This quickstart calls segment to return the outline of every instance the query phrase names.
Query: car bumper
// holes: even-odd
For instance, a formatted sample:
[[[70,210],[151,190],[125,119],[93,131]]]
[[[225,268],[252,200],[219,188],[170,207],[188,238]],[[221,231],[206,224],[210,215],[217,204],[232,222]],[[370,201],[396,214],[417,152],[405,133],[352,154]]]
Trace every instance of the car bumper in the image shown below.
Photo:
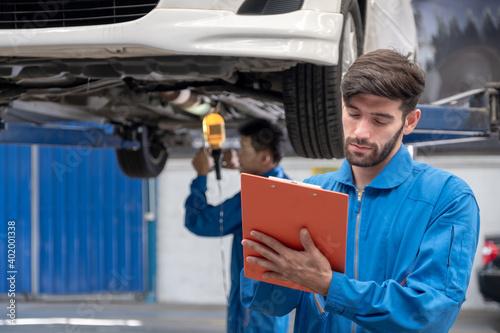
[[[480,290],[484,298],[489,300],[493,300],[500,303],[500,269],[488,268],[483,268],[478,272],[479,284]]]
[[[134,21],[116,24],[96,26],[10,30],[0,30],[0,56],[68,58],[98,58],[179,55],[192,55],[225,56],[273,59],[293,60],[324,65],[335,65],[338,61],[338,50],[344,16],[337,13],[303,10],[277,15],[255,16],[240,16],[231,11],[157,8],[142,18]]]

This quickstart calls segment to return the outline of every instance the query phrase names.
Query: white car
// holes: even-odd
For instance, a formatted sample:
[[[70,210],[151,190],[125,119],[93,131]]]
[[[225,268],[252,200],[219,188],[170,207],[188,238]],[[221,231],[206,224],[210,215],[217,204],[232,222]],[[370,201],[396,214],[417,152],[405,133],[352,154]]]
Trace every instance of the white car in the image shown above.
[[[50,0],[46,1],[12,1],[0,4],[0,115],[3,123],[20,121],[41,124],[68,121],[107,123],[114,124],[116,134],[141,143],[140,149],[117,148],[117,160],[125,174],[134,177],[154,177],[160,173],[167,158],[167,147],[174,145],[181,132],[191,128],[200,128],[202,118],[212,106],[219,105],[227,126],[236,125],[249,118],[263,117],[286,122],[289,137],[296,153],[301,156],[315,158],[343,157],[339,85],[342,74],[362,51],[389,47],[404,51],[416,52],[417,42],[413,11],[409,0],[324,0],[140,0],[89,1]]]

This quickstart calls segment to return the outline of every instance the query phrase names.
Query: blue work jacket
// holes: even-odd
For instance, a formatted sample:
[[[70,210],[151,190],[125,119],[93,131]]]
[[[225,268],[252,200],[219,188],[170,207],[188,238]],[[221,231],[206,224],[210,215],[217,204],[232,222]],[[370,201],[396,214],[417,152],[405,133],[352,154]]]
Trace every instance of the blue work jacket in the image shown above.
[[[223,229],[221,234],[219,218],[220,214],[220,206],[213,206],[208,204],[205,194],[207,190],[206,182],[207,176],[199,176],[191,183],[191,192],[185,203],[186,214],[185,219],[185,225],[192,233],[202,236],[217,237],[232,234],[233,236],[231,266],[231,286],[228,303],[227,322],[227,332],[236,333],[244,332],[249,333],[283,333],[287,332],[289,321],[289,316],[280,317],[267,316],[257,311],[252,311],[242,305],[240,298],[240,283],[239,274],[243,267],[242,226],[241,197],[240,192],[231,198],[223,202]],[[277,167],[262,175],[264,177],[272,176],[282,178],[288,178],[281,166]]]
[[[371,183],[361,190],[355,188],[350,164],[345,160],[338,171],[308,178],[305,182],[319,185],[325,189],[349,194],[349,208],[345,275],[334,271],[327,296],[323,296],[259,282],[246,278],[241,274],[243,303],[251,308],[273,315],[283,315],[296,307],[294,333],[347,332],[448,332],[458,314],[466,294],[479,234],[479,210],[473,193],[467,184],[456,176],[425,164],[413,161],[406,148],[402,146],[386,167]]]

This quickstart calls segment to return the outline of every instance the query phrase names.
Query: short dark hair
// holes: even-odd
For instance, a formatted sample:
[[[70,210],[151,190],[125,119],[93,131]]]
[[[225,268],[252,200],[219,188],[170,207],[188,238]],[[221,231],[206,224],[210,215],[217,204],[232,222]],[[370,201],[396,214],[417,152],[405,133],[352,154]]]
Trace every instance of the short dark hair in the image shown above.
[[[239,128],[240,135],[250,137],[252,146],[257,152],[269,149],[271,152],[275,163],[278,164],[284,156],[285,150],[285,137],[284,132],[280,126],[268,120],[262,119],[255,119],[246,123]]]
[[[403,112],[403,118],[415,108],[425,87],[425,75],[423,70],[416,62],[411,59],[412,53],[404,55],[396,51],[388,49],[380,49],[362,55],[354,62],[342,79],[341,88],[343,100],[347,102],[357,95],[362,94],[367,94],[384,97],[393,100],[401,100],[400,108]]]

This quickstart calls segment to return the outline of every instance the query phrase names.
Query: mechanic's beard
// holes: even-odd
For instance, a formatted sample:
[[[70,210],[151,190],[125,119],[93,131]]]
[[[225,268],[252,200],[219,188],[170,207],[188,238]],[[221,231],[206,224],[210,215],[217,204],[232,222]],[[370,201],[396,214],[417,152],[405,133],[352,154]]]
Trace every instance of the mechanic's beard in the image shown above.
[[[352,166],[365,167],[371,167],[375,166],[379,164],[387,158],[394,148],[398,142],[401,133],[404,127],[404,122],[402,126],[398,131],[389,141],[385,144],[380,153],[376,145],[371,143],[364,139],[348,138],[345,141],[344,150],[346,159]],[[365,156],[361,153],[351,152],[348,148],[350,143],[366,146],[372,148],[372,152],[367,156]]]

